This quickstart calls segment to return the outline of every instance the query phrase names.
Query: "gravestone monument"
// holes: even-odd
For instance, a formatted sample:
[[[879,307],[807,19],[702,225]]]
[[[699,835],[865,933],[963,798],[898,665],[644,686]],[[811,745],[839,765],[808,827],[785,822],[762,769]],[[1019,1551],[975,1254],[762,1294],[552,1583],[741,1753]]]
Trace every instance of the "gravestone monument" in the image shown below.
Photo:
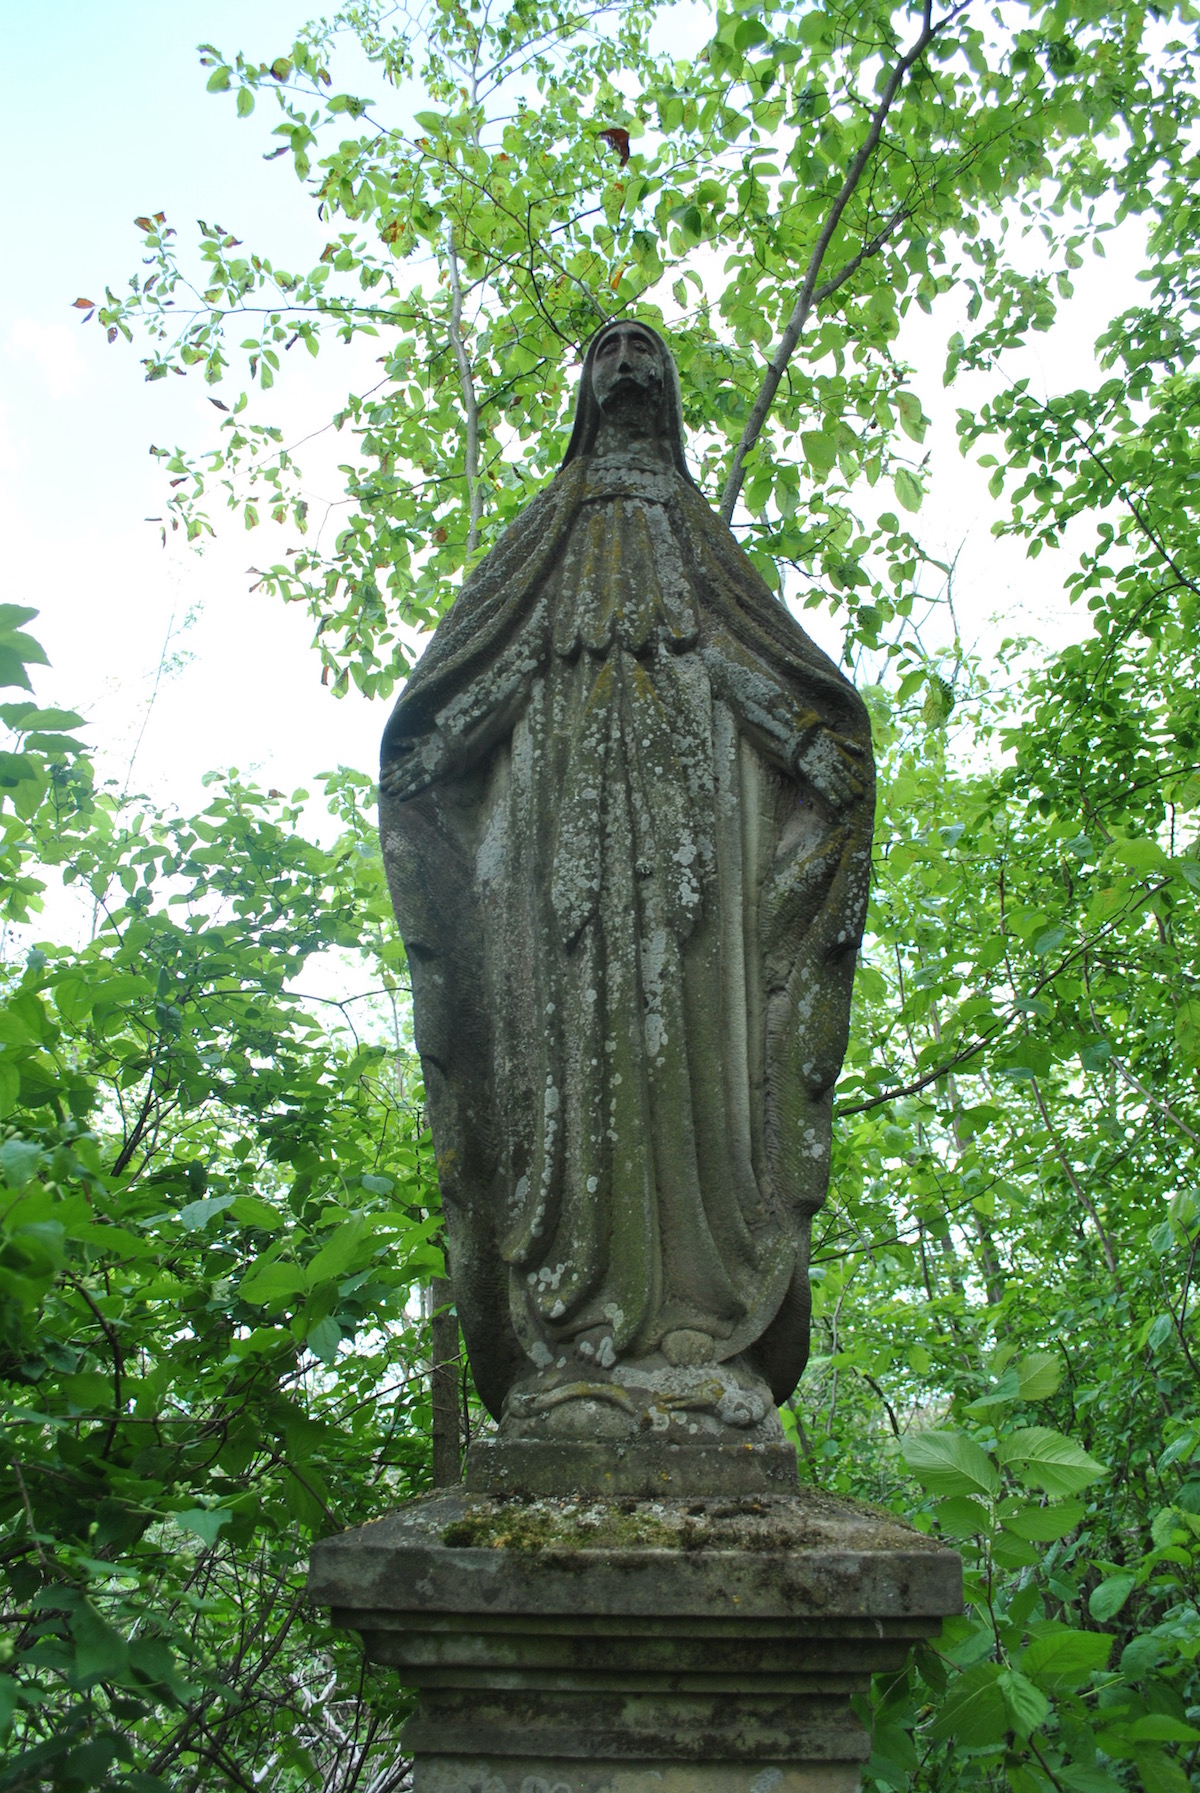
[[[958,1559],[892,1519],[801,1491],[776,1409],[794,1390],[809,1351],[809,1228],[828,1186],[832,1089],[846,1048],[851,984],[867,903],[874,794],[869,724],[861,699],[774,597],[688,475],[678,377],[664,342],[643,324],[615,322],[589,345],[566,462],[470,577],[405,688],[384,734],[380,788],[383,856],[407,954],[457,1309],[478,1391],[498,1425],[471,1446],[464,1485],[317,1548],[311,1589],[421,1690],[408,1732],[418,1793],[776,1793],[854,1787],[867,1741],[848,1700],[958,1606]]]

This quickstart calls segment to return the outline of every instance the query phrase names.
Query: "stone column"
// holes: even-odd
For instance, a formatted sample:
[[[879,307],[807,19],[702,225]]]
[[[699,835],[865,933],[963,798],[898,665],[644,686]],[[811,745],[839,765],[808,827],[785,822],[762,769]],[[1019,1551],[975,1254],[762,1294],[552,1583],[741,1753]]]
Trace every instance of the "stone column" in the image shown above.
[[[414,1762],[414,1793],[854,1793],[871,1744],[850,1703],[876,1672],[901,1669],[914,1642],[938,1635],[943,1617],[961,1610],[961,1559],[889,1514],[811,1491],[726,1498],[504,1497],[460,1489],[423,1498],[370,1525],[317,1545],[310,1573],[311,1598],[333,1608],[334,1623],[360,1631],[369,1659],[397,1667],[420,1701],[402,1739]]]

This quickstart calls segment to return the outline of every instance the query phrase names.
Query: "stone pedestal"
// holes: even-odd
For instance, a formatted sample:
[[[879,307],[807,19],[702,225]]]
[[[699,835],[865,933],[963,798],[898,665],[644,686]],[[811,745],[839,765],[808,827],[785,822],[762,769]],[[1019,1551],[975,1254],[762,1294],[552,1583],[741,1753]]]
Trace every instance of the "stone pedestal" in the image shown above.
[[[421,1499],[365,1528],[325,1541],[312,1553],[311,1599],[333,1608],[334,1622],[361,1632],[369,1658],[396,1666],[420,1698],[403,1736],[414,1760],[414,1793],[855,1793],[870,1741],[850,1705],[876,1672],[900,1669],[914,1641],[938,1635],[944,1617],[961,1610],[961,1559],[887,1514],[809,1491],[722,1498],[502,1497],[460,1489]]]

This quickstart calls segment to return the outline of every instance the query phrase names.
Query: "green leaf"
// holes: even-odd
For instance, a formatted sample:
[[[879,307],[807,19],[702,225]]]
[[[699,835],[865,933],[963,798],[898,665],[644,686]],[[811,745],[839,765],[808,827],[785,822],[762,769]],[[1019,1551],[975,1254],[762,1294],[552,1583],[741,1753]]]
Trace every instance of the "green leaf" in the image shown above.
[[[330,1367],[336,1362],[342,1337],[341,1329],[330,1316],[321,1320],[307,1332],[305,1342],[314,1355]]]
[[[1027,1401],[1038,1401],[1048,1398],[1056,1392],[1062,1378],[1063,1366],[1061,1356],[1052,1353],[1034,1352],[1026,1356],[1017,1367],[1017,1373],[1020,1398]]]
[[[1030,1644],[1021,1657],[1021,1671],[1048,1694],[1055,1694],[1084,1685],[1093,1673],[1106,1667],[1114,1639],[1106,1633],[1062,1630],[1039,1636]]]
[[[979,1535],[988,1536],[992,1529],[992,1522],[987,1509],[977,1500],[960,1496],[940,1501],[934,1510],[934,1516],[940,1529],[948,1535],[961,1538]]]
[[[1019,1398],[1020,1388],[1018,1377],[1015,1369],[1009,1367],[989,1391],[970,1404],[969,1412],[974,1416],[982,1416],[988,1408],[999,1405],[1006,1405]]]
[[[314,1287],[322,1281],[342,1279],[352,1268],[358,1268],[369,1259],[374,1249],[374,1241],[368,1221],[364,1215],[356,1215],[337,1228],[329,1242],[317,1253],[308,1268],[308,1287]]]
[[[1072,1500],[1049,1506],[1020,1506],[1009,1512],[1006,1505],[1000,1510],[1004,1525],[1020,1537],[1037,1542],[1050,1542],[1064,1537],[1081,1523],[1086,1514],[1084,1503]]]
[[[7,627],[0,623],[0,642],[7,649],[20,656],[24,664],[41,665],[48,665],[47,657],[41,644],[32,636],[18,629]]]
[[[1001,1670],[997,1663],[989,1662],[978,1664],[959,1675],[952,1683],[929,1729],[929,1737],[935,1741],[951,1738],[969,1750],[1000,1742],[1010,1727],[1010,1714],[1000,1683]]]
[[[130,1666],[139,1680],[166,1688],[181,1703],[196,1696],[197,1689],[191,1686],[182,1678],[177,1660],[167,1643],[160,1638],[144,1636],[131,1640],[129,1648]]]
[[[834,436],[818,431],[809,431],[801,432],[801,441],[806,460],[816,473],[824,476],[833,470],[837,460],[837,444]]]
[[[260,1198],[252,1196],[240,1196],[232,1200],[230,1214],[240,1225],[261,1230],[277,1231],[286,1225],[286,1216]]]
[[[1126,1733],[1133,1743],[1150,1742],[1200,1742],[1200,1729],[1168,1714],[1155,1712],[1136,1719],[1127,1727]]]
[[[100,1411],[113,1405],[113,1385],[110,1377],[100,1372],[83,1372],[63,1376],[59,1385],[63,1393],[71,1404],[84,1411]]]
[[[1139,1793],[1192,1793],[1192,1782],[1181,1766],[1163,1751],[1144,1743],[1134,1752],[1141,1783]]]
[[[1168,858],[1162,847],[1151,838],[1136,838],[1117,842],[1111,850],[1111,857],[1118,863],[1137,871],[1156,872],[1165,869],[1168,864]]]
[[[769,34],[761,20],[750,18],[739,21],[734,34],[734,46],[740,53],[768,42]]]
[[[1053,1497],[1073,1494],[1108,1472],[1106,1467],[1065,1436],[1042,1426],[1017,1430],[1002,1441],[998,1451],[999,1460],[1024,1484],[1040,1487]]]
[[[100,1017],[115,1008],[153,995],[153,987],[147,979],[134,973],[119,973],[98,981],[93,989],[92,1008]]]
[[[1057,1778],[1074,1793],[1127,1793],[1120,1781],[1098,1769],[1090,1769],[1069,1764],[1061,1766],[1056,1770]]]
[[[0,631],[5,632],[20,629],[39,615],[37,608],[7,603],[0,603]]]
[[[1002,1528],[994,1539],[992,1551],[993,1560],[997,1567],[1008,1571],[1037,1565],[1041,1562],[1042,1554],[1035,1545],[1019,1537],[1006,1528]]]
[[[101,1679],[106,1681],[119,1680],[127,1668],[128,1650],[125,1638],[109,1624],[90,1603],[81,1602],[71,1614],[70,1627],[75,1643],[74,1674],[81,1681]]]
[[[221,65],[216,68],[210,76],[206,84],[206,90],[211,93],[227,91],[231,85],[232,69],[226,65]]]
[[[976,1444],[961,1434],[952,1432],[927,1432],[905,1438],[902,1455],[906,1465],[922,1484],[933,1492],[951,1495],[971,1495],[982,1493],[990,1499],[999,1493],[999,1474],[991,1458]]]
[[[8,1673],[0,1676],[0,1743],[6,1741],[11,1729],[12,1719],[19,1703],[19,1689],[15,1675]]]
[[[388,1176],[368,1173],[363,1175],[361,1179],[361,1187],[371,1194],[387,1195],[392,1193],[395,1187],[394,1179]]]
[[[9,1188],[20,1191],[34,1178],[44,1161],[44,1151],[37,1143],[14,1137],[6,1140],[0,1148],[0,1165]]]
[[[924,495],[921,486],[910,470],[904,467],[898,467],[894,473],[892,481],[895,494],[898,501],[905,510],[914,513],[920,510]]]
[[[274,1262],[268,1262],[250,1270],[242,1279],[238,1289],[239,1298],[252,1304],[265,1304],[284,1299],[304,1291],[307,1285],[304,1272],[295,1264]]]
[[[1109,1577],[1092,1590],[1088,1602],[1089,1614],[1100,1623],[1106,1622],[1117,1614],[1125,1604],[1136,1584],[1136,1576],[1129,1573],[1120,1573]]]
[[[1162,1638],[1150,1633],[1134,1637],[1121,1653],[1119,1666],[1122,1676],[1129,1682],[1143,1681],[1153,1671],[1168,1653],[1168,1646]]]
[[[998,1678],[998,1685],[1014,1729],[1021,1737],[1026,1737],[1043,1725],[1049,1715],[1050,1707],[1046,1695],[1019,1671],[1004,1668]]]
[[[202,1229],[216,1215],[232,1207],[236,1198],[227,1196],[211,1197],[187,1203],[180,1211],[180,1220],[185,1229],[192,1231]]]
[[[36,783],[41,775],[41,766],[31,754],[17,754],[6,751],[0,751],[0,788],[12,790],[23,783]]]
[[[255,99],[253,92],[247,86],[241,86],[238,90],[236,104],[236,109],[238,117],[244,117],[249,115],[254,111]]]
[[[174,1517],[181,1528],[200,1539],[205,1546],[211,1546],[216,1543],[221,1529],[232,1521],[234,1514],[226,1509],[200,1508],[196,1507],[176,1513]]]
[[[923,413],[921,402],[915,393],[903,389],[895,394],[895,399],[900,415],[900,419],[903,430],[911,439],[919,443],[924,441],[928,422]]]
[[[32,691],[32,686],[25,670],[25,659],[11,648],[0,643],[0,687],[15,687]]]
[[[96,994],[96,989],[90,979],[80,975],[70,975],[57,979],[53,987],[54,1003],[64,1019],[73,1024],[78,1024],[84,1021],[91,1010]]]
[[[919,1760],[911,1733],[901,1725],[881,1723],[877,1718],[872,1730],[872,1755],[863,1773],[869,1778],[879,1780],[896,1789],[907,1788],[911,1775],[918,1770]]]

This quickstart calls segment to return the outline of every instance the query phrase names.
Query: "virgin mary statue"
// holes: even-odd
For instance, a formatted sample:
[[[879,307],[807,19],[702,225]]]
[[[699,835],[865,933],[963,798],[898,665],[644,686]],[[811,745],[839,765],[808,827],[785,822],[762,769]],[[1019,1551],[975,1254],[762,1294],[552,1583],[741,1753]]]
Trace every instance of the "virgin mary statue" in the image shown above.
[[[381,812],[385,862],[407,955],[456,1300],[479,1392],[510,1437],[577,1437],[639,1429],[771,1429],[808,1356],[808,1231],[828,1185],[832,1087],[846,1049],[851,982],[868,893],[874,783],[867,713],[853,688],[775,598],[687,472],[677,371],[663,340],[644,325],[619,321],[600,330],[586,351],[573,434],[561,471],[519,516],[464,586],[397,702],[382,743]]]

